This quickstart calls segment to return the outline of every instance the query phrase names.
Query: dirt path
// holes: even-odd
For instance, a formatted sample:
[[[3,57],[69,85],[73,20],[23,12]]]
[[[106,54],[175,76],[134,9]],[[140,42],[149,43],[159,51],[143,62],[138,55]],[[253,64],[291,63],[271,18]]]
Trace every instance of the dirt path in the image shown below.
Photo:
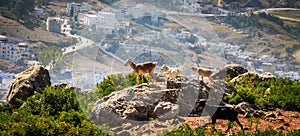
[[[253,133],[256,131],[256,127],[260,130],[265,130],[269,127],[272,127],[272,129],[278,131],[282,131],[285,133],[290,130],[296,129],[300,129],[300,112],[286,111],[281,110],[280,113],[282,113],[282,117],[278,115],[275,120],[275,118],[271,119],[272,118],[264,119],[259,119],[253,118],[252,121],[252,126],[249,119],[241,117],[239,119],[241,123],[242,123],[246,133]],[[190,124],[192,128],[196,128],[198,126],[200,119],[204,119],[206,124],[202,126],[204,126],[208,129],[209,129],[211,124],[211,120],[209,120],[209,117],[186,117],[186,121],[185,122]],[[227,128],[227,122],[229,121],[223,120],[217,120],[216,127],[217,130],[221,129],[224,133]],[[235,133],[240,131],[241,130],[239,126],[235,123],[229,133]]]

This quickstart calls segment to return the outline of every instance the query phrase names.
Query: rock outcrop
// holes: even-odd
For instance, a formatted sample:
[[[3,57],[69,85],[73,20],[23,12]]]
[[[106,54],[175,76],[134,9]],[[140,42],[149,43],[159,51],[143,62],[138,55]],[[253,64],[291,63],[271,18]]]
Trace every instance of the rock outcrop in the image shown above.
[[[202,81],[194,80],[190,81],[184,78],[173,81],[168,81],[167,85],[160,83],[150,84],[150,86],[143,84],[136,86],[127,88],[118,92],[114,92],[104,98],[97,101],[90,114],[90,119],[97,124],[105,124],[111,127],[114,132],[115,129],[117,134],[118,128],[125,124],[129,123],[132,125],[128,129],[129,132],[136,128],[153,120],[164,122],[168,122],[168,120],[180,120],[180,117],[188,116],[192,113],[198,114],[198,110],[197,103],[203,99],[209,99],[212,104],[218,105],[222,102],[224,95],[228,95],[235,91],[235,88],[231,86],[224,81],[215,81],[209,85],[208,85]],[[167,124],[158,124],[162,126]]]
[[[212,76],[214,80],[215,79],[228,79],[230,80],[237,76],[247,72],[249,71],[240,65],[238,64],[228,64],[226,65],[218,72]]]
[[[251,117],[251,116],[260,118],[264,116],[265,116],[264,112],[260,110],[257,109],[257,107],[246,102],[242,102],[240,103],[235,106],[235,110],[236,110],[245,117]]]
[[[37,65],[34,66],[32,66],[26,70],[18,74],[14,80],[12,82],[8,90],[7,97],[7,101],[11,106],[15,108],[20,107],[23,103],[24,100],[33,95],[37,92],[42,92],[46,86],[51,86],[50,77],[47,69],[45,69],[41,66]]]
[[[235,77],[236,78],[231,79],[230,82],[231,83],[235,84],[240,82],[240,81],[246,77],[250,77],[259,82],[262,81],[274,78],[275,76],[269,73],[265,73],[259,74],[255,72],[247,72],[245,73],[240,75]]]

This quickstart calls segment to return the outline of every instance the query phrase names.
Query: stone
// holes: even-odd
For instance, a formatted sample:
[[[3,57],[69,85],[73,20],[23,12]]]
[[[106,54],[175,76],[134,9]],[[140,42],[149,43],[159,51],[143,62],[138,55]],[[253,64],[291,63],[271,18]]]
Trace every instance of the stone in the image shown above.
[[[288,123],[284,123],[284,126],[290,126],[290,124]]]
[[[156,123],[154,125],[155,128],[166,128],[167,126],[168,125],[164,125]]]
[[[240,103],[235,106],[235,111],[236,109],[239,113],[240,114],[246,115],[244,114],[250,115],[254,113],[254,110],[249,103],[245,102],[242,102]]]
[[[267,116],[265,117],[270,118],[276,118],[276,115],[272,112],[269,113],[265,115]]]
[[[281,130],[285,130],[284,127],[285,126],[280,126],[279,129]]]
[[[96,102],[90,114],[90,119],[96,124],[106,124],[113,130],[119,130],[118,127],[122,127],[130,132],[137,132],[135,131],[145,132],[140,130],[146,127],[144,130],[151,128],[151,132],[154,127],[156,132],[157,127],[161,127],[180,124],[185,121],[179,117],[189,116],[187,115],[194,114],[200,115],[199,111],[202,109],[201,105],[194,105],[198,102],[204,100],[210,100],[211,103],[224,104],[223,99],[224,96],[229,95],[236,91],[235,88],[224,81],[220,80],[216,80],[209,85],[203,81],[195,80],[189,80],[184,77],[179,77],[178,80],[169,80],[167,90],[165,85],[161,85],[161,83],[153,83],[149,85],[143,84],[126,88],[122,90],[114,92]],[[160,122],[150,127],[146,125],[151,122]],[[126,127],[128,123],[132,124]]]
[[[257,80],[258,82],[268,80],[274,78],[274,77],[273,75],[265,74],[259,74],[255,72],[248,72],[241,74],[237,76],[230,80],[230,84],[231,83],[235,84],[240,82],[243,78],[248,77],[258,77]]]
[[[30,67],[24,71],[16,75],[16,77],[12,82],[8,90],[7,96],[7,100],[10,105],[14,108],[16,108],[20,107],[27,98],[33,95],[38,92],[42,93],[45,87],[50,86],[51,86],[50,78],[48,70],[39,65],[35,65]]]
[[[240,65],[238,64],[228,64],[226,65],[218,72],[212,76],[214,80],[215,79],[224,79],[228,78],[230,80],[237,76],[247,72],[249,71]]]
[[[258,118],[263,118],[261,117],[266,116],[264,112],[260,110],[257,110],[259,111],[255,111],[253,114],[253,117]]]
[[[283,118],[277,118],[277,120],[282,121],[280,122],[285,122]]]
[[[299,115],[293,114],[291,114],[291,117],[295,118],[299,118]]]
[[[282,112],[278,111],[277,114],[277,116],[283,116]]]
[[[115,134],[117,136],[130,136],[130,133],[128,131],[124,130],[122,131],[121,131]]]

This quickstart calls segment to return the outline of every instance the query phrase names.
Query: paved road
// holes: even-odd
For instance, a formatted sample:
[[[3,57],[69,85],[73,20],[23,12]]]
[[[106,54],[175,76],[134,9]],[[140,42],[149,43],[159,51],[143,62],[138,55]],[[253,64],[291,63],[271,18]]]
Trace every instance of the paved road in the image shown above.
[[[254,14],[256,14],[260,12],[264,12],[268,14],[272,12],[273,11],[283,11],[287,10],[300,11],[300,9],[296,8],[269,8],[267,9],[262,9],[254,12]],[[300,19],[298,19],[286,17],[281,16],[277,15],[272,15],[275,16],[281,19],[286,20],[298,22],[300,22]]]
[[[295,58],[299,61],[300,61],[300,50],[298,50],[294,55]]]

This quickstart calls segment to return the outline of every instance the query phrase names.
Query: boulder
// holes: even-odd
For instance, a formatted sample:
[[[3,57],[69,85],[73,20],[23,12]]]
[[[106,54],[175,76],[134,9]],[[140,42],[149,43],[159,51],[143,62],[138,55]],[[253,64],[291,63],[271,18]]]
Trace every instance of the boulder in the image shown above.
[[[253,79],[254,80],[259,81],[257,82],[268,80],[273,78],[276,76],[273,76],[273,75],[269,73],[265,73],[261,74],[254,72],[247,72],[245,73],[240,75],[236,77],[231,80],[230,79],[230,83],[231,83],[235,84],[240,82],[241,81],[246,77],[252,77]]]
[[[212,76],[215,79],[228,79],[230,80],[237,76],[247,72],[249,71],[240,65],[238,64],[228,64],[226,65],[218,72]]]
[[[118,129],[114,129],[129,123],[132,125],[125,129],[129,132],[134,132],[138,129],[143,128],[150,122],[154,121],[154,123],[160,122],[159,124],[168,126],[170,123],[166,124],[166,120],[180,120],[181,117],[188,116],[193,112],[198,115],[202,115],[199,112],[201,105],[196,105],[197,102],[203,99],[207,100],[209,99],[212,104],[222,104],[223,97],[236,91],[234,87],[221,80],[216,80],[209,84],[209,85],[202,81],[196,80],[189,80],[183,77],[181,77],[176,80],[169,80],[165,86],[160,83],[155,83],[148,85],[146,83],[131,87],[112,93],[96,102],[90,114],[90,119],[96,124],[107,124],[116,134]]]
[[[249,103],[245,102],[242,102],[240,103],[235,106],[235,111],[236,109],[239,113],[240,114],[246,115],[250,115],[254,113],[254,110]]]
[[[18,74],[14,80],[12,82],[8,90],[7,96],[7,100],[10,105],[15,108],[16,108],[20,107],[23,103],[24,100],[33,95],[37,92],[43,92],[44,88],[51,85],[50,78],[48,71],[48,70],[39,65],[35,65],[30,67],[26,70]]]

